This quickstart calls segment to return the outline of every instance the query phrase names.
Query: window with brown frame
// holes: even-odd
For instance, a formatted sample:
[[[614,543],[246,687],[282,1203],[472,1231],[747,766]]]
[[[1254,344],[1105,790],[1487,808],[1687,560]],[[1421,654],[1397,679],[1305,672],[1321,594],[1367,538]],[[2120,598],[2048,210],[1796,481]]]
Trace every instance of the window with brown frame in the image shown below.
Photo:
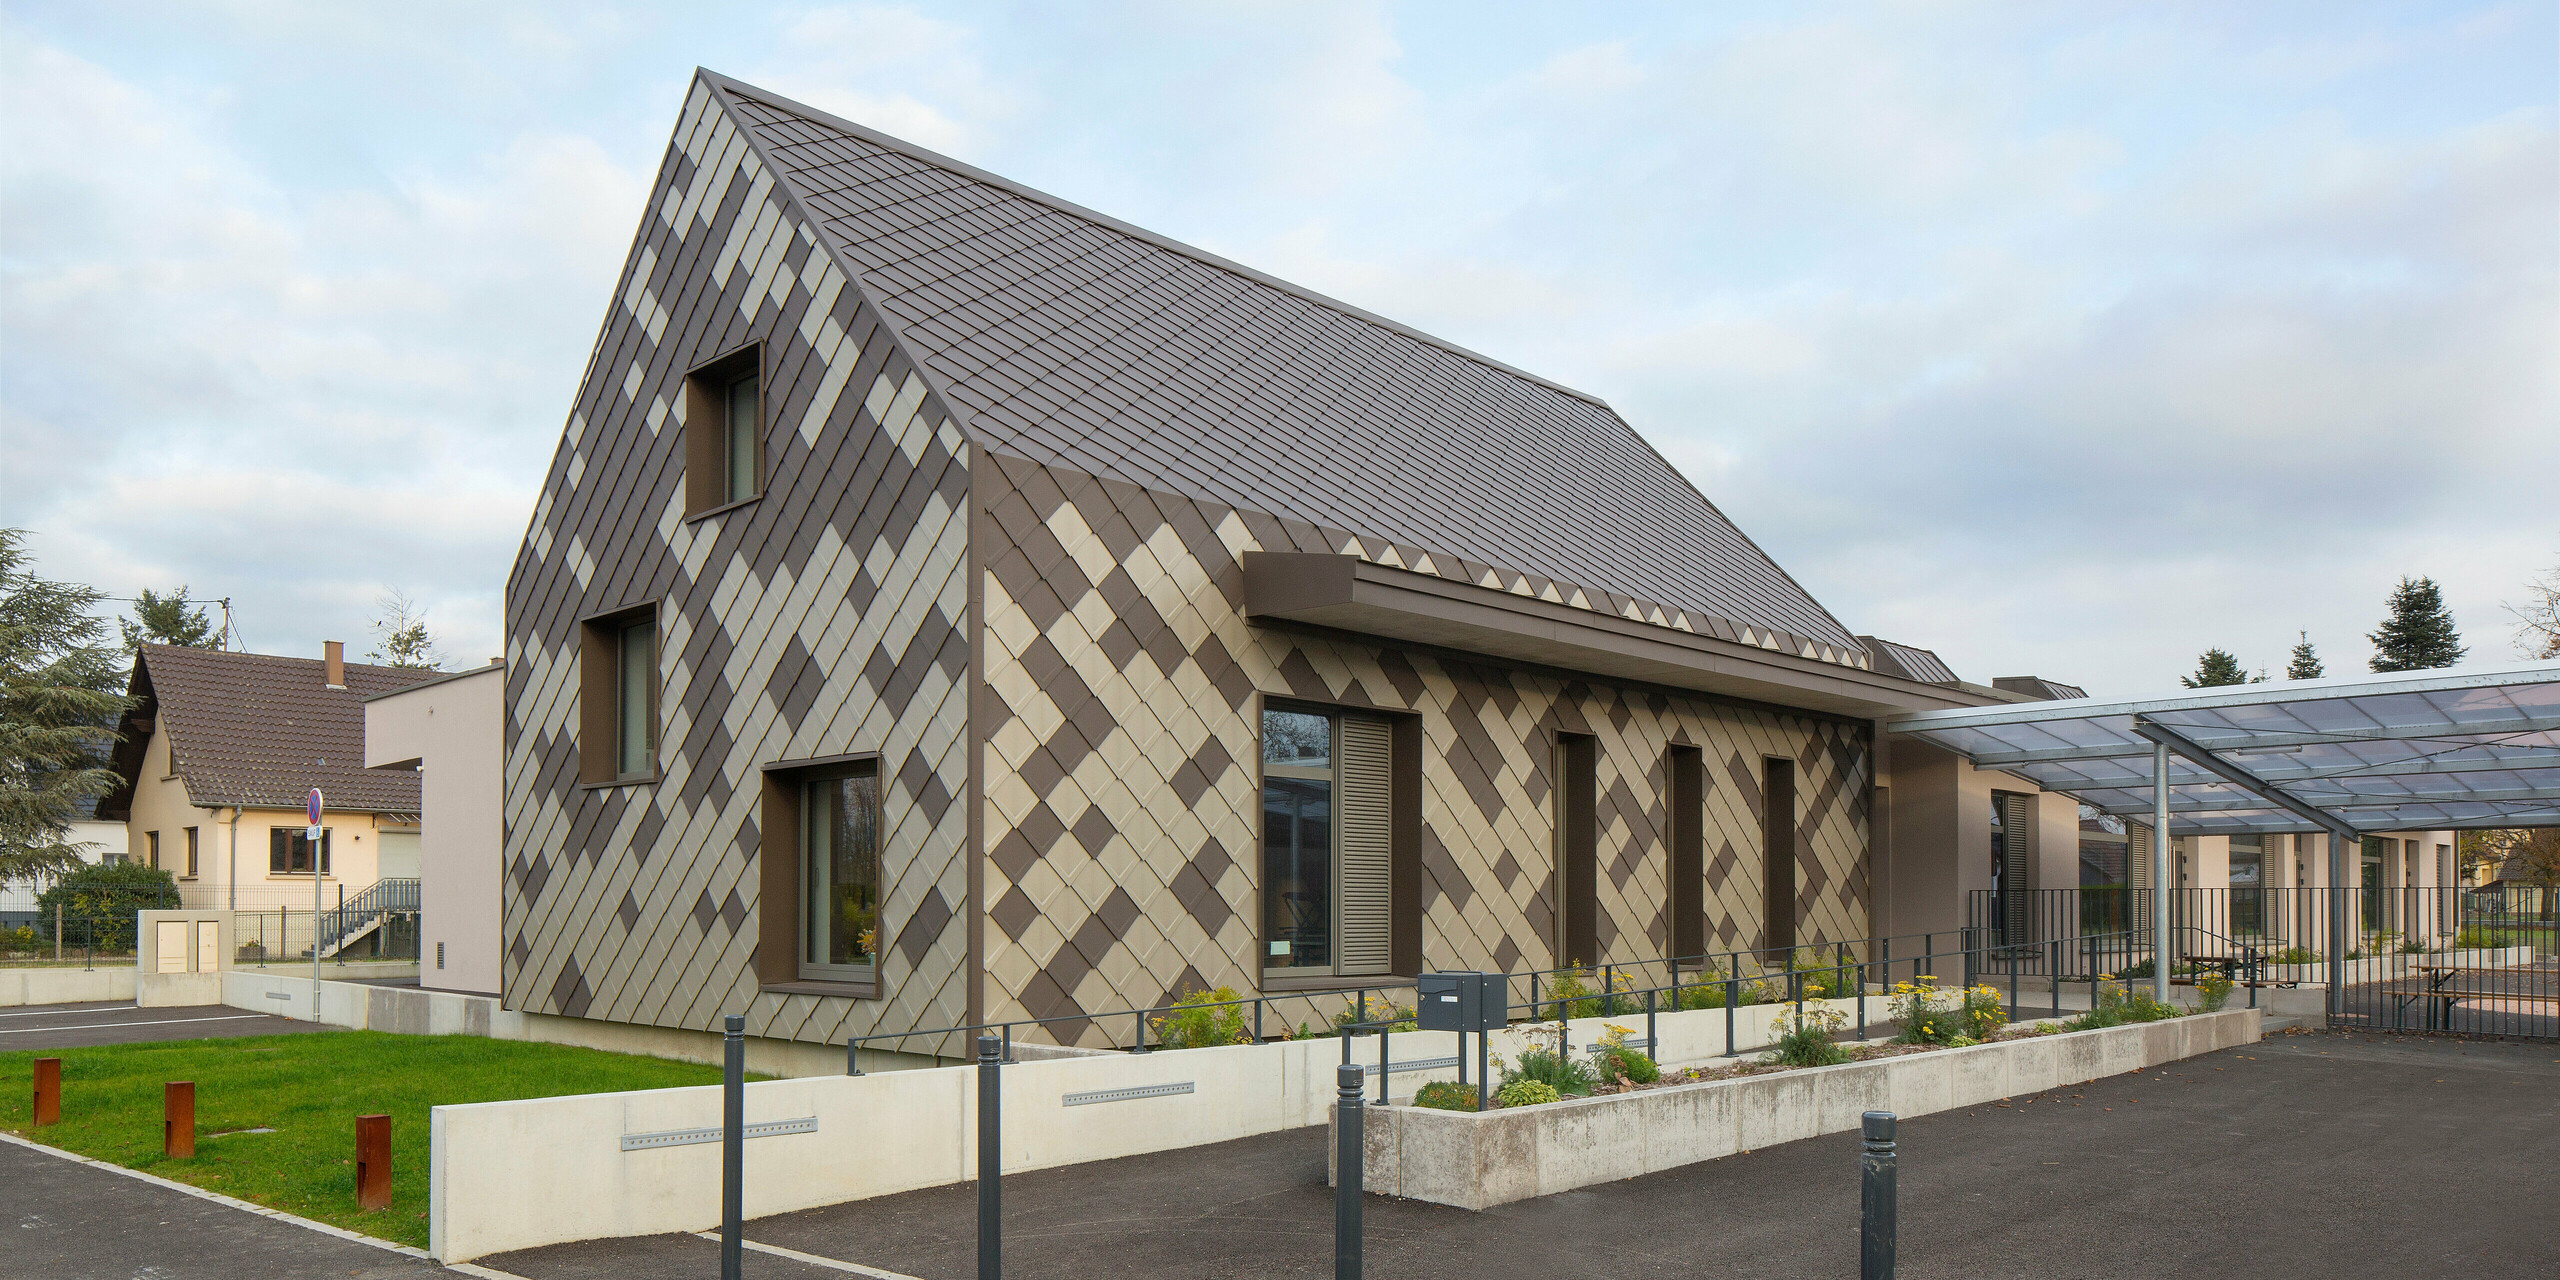
[[[1791,952],[1796,943],[1796,902],[1798,890],[1798,862],[1794,762],[1781,758],[1765,758],[1764,762],[1763,799],[1764,915],[1762,948],[1772,955]]]
[[[1590,734],[1559,733],[1556,754],[1561,778],[1554,792],[1555,815],[1557,926],[1555,961],[1562,965],[1579,966],[1599,963],[1597,884],[1597,739]]]
[[[1273,700],[1261,712],[1262,861],[1263,979],[1311,981],[1417,972],[1420,965],[1419,879],[1418,720],[1412,716],[1368,714],[1315,704],[1286,704]]]
[[[1703,841],[1704,762],[1700,747],[1675,744],[1666,750],[1665,767],[1669,803],[1668,830],[1669,909],[1672,954],[1675,959],[1703,956],[1707,949]]]
[[[183,829],[184,839],[184,879],[194,879],[198,877],[199,857],[199,827],[190,826]]]
[[[312,850],[306,826],[270,828],[270,875],[312,875]],[[323,827],[318,850],[319,873],[325,876],[331,871],[330,856],[331,830]]]
[[[660,673],[656,609],[654,603],[585,620],[581,656],[580,782],[593,785],[648,781],[655,777]]]
[[[700,515],[750,500],[761,493],[764,462],[764,429],[760,346],[749,346],[694,370],[688,377],[685,427],[687,515]]]

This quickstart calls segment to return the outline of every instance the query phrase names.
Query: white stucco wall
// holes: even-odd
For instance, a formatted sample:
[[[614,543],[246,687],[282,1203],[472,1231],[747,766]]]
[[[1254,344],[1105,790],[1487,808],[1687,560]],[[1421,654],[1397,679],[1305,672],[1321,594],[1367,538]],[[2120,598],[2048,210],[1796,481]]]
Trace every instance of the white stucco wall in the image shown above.
[[[495,665],[366,701],[366,765],[371,768],[413,764],[421,771],[422,809],[416,856],[421,889],[420,982],[427,988],[485,993],[499,990],[503,780],[503,668]]]

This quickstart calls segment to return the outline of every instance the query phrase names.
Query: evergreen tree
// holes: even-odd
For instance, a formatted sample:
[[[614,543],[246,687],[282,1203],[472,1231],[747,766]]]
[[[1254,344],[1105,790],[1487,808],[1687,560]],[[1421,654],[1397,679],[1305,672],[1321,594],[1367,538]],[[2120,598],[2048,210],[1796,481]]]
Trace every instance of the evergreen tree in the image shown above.
[[[2453,666],[2466,652],[2455,629],[2453,618],[2443,603],[2439,587],[2428,577],[2403,578],[2388,601],[2389,614],[2378,631],[2367,636],[2377,649],[2370,668],[2377,673],[2433,669]]]
[[[129,655],[142,643],[198,648],[219,648],[222,642],[204,607],[190,607],[189,587],[181,585],[172,595],[162,596],[145,587],[134,602],[133,617],[119,620],[125,649]]]
[[[2252,679],[2233,655],[2215,646],[2201,655],[2198,670],[2191,675],[2181,677],[2182,684],[2189,689],[2239,685],[2265,681],[2264,674]]]
[[[118,647],[105,641],[106,623],[92,611],[104,596],[93,588],[44,580],[28,568],[24,529],[0,529],[0,882],[44,880],[82,865],[77,846],[68,841],[70,823],[90,799],[108,794],[118,781],[105,758],[116,737],[110,727],[126,707],[127,668]]]
[[[2292,649],[2287,670],[2287,680],[2301,680],[2320,679],[2324,674],[2324,668],[2305,632],[2298,632],[2301,641]]]
[[[398,588],[385,590],[375,603],[382,614],[370,623],[378,638],[378,647],[367,656],[394,668],[434,669],[442,659],[424,623],[424,609]]]

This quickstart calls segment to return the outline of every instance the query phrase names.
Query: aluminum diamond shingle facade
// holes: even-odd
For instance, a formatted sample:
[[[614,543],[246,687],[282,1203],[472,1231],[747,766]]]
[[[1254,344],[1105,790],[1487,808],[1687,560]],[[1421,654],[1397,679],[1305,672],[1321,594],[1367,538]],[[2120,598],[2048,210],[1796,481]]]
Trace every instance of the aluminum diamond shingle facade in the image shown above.
[[[1261,625],[1244,617],[1242,554],[1253,549],[1335,554],[1856,668],[1866,651],[1601,404],[1383,321],[706,73],[694,84],[510,582],[505,996],[510,1007],[697,1030],[744,1010],[755,1034],[814,1041],[985,1017],[1081,1016],[1259,975],[1259,701],[1275,696],[1415,713],[1420,727],[1420,948],[1425,965],[1503,968],[1663,953],[1667,746],[1703,749],[1709,934],[1718,948],[1759,942],[1761,760],[1797,762],[1799,933],[1808,940],[1865,934],[1868,765],[1865,725],[1341,634]],[[767,766],[864,752],[880,760],[887,876],[876,996],[759,978],[767,858],[759,799]],[[581,620],[654,602],[661,636],[660,777],[624,786],[579,783]],[[754,503],[686,518],[686,371],[760,343],[768,488]],[[1555,957],[1550,749],[1558,733],[1599,741],[1599,957]]]

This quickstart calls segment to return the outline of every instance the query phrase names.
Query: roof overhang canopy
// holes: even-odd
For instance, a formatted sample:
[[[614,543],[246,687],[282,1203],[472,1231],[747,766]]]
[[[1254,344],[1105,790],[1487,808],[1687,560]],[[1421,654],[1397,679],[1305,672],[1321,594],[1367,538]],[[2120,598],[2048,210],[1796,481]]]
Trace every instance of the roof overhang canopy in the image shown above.
[[[1821,660],[1369,562],[1351,555],[1248,551],[1243,554],[1245,613],[1258,621],[1283,620],[1568,670],[1864,719],[1921,709],[1976,705],[2005,695],[1925,684],[1854,666]]]
[[[2074,700],[1916,713],[1890,719],[1889,731],[1953,751],[1979,768],[2014,774],[2115,815],[2148,818],[2154,813],[2154,744],[2171,744],[2169,824],[2179,834],[2236,834],[2346,828],[2371,832],[2560,824],[2560,660],[2496,668],[2242,686],[2123,701]]]

